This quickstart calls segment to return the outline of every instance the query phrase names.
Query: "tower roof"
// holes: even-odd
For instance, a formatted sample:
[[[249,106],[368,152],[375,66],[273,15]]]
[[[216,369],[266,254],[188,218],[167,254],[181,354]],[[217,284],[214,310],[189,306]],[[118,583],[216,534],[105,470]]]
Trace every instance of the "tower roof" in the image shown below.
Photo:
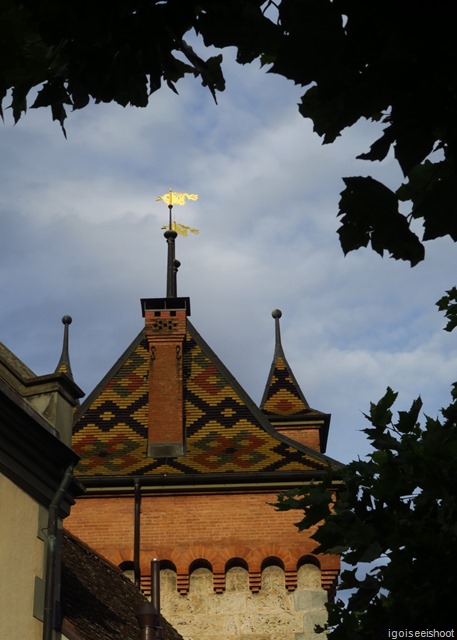
[[[280,327],[279,320],[283,314],[279,309],[275,309],[272,313],[272,316],[275,320],[275,347],[273,360],[260,406],[263,411],[266,415],[275,416],[305,415],[310,412],[310,407],[298,384],[286,359],[281,342]]]
[[[311,408],[300,387],[285,356],[281,341],[280,320],[282,313],[278,308],[271,313],[275,321],[275,346],[273,359],[260,406],[265,415],[276,425],[295,423],[308,423],[320,421],[322,425],[320,436],[321,450],[325,452],[330,420],[330,415]]]
[[[141,332],[82,405],[76,415],[72,445],[81,458],[78,470],[80,476],[97,478],[102,476],[114,478],[149,477],[152,482],[171,483],[175,480],[183,481],[183,475],[192,476],[196,482],[214,482],[217,477],[225,482],[247,476],[283,476],[298,475],[302,478],[318,475],[330,466],[336,468],[343,465],[326,456],[277,432],[265,415],[256,405],[188,320],[183,350],[183,391],[185,448],[184,455],[174,458],[147,458],[149,398],[148,383],[150,356],[145,330]],[[302,410],[310,410],[304,400]]]
[[[123,484],[140,477],[151,486],[190,483],[203,484],[282,479],[291,481],[319,475],[331,467],[336,468],[343,465],[322,454],[325,449],[316,442],[315,433],[321,437],[323,420],[316,417],[330,418],[310,408],[288,366],[280,344],[279,319],[281,312],[277,311],[275,356],[261,411],[188,320],[190,305],[188,298],[178,298],[176,288],[175,232],[172,228],[172,203],[184,204],[186,198],[197,199],[197,195],[171,192],[159,197],[169,206],[169,226],[164,235],[168,244],[167,273],[167,297],[141,300],[145,327],[76,412],[72,444],[81,459],[77,473],[88,481],[103,478],[110,482]],[[310,437],[294,439],[296,426],[292,426],[292,437],[274,426],[269,417],[275,418],[279,411],[280,416],[297,417],[305,421],[311,416]]]

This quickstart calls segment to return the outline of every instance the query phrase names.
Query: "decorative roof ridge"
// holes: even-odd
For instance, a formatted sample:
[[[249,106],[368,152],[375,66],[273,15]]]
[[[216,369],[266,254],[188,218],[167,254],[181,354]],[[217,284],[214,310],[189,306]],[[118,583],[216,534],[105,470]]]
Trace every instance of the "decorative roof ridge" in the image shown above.
[[[104,376],[92,391],[86,398],[75,414],[74,419],[74,424],[84,415],[112,377],[122,366],[140,343],[145,338],[145,330],[143,327],[139,333]]]
[[[215,491],[238,490],[240,485],[246,490],[252,484],[252,491],[261,491],[260,485],[275,486],[279,487],[292,483],[296,486],[296,482],[313,482],[327,473],[327,469],[297,471],[277,471],[267,472],[261,471],[249,472],[231,472],[228,478],[227,473],[221,472],[202,474],[171,474],[157,475],[147,474],[135,476],[115,475],[110,476],[102,475],[79,475],[78,479],[87,491],[94,494],[94,489],[102,489],[104,494],[110,488],[114,491],[121,490],[125,493],[134,491],[134,478],[140,479],[143,490],[153,491],[157,489],[157,493],[165,493],[172,488],[174,492],[178,488],[184,492]],[[340,480],[339,472],[346,468],[345,464],[322,454],[319,454],[330,462],[329,466],[335,475],[335,481]],[[312,449],[311,454],[319,453]]]
[[[222,376],[230,382],[245,404],[258,421],[260,426],[271,436],[275,439],[286,444],[295,449],[331,466],[334,464],[341,464],[329,457],[280,433],[275,429],[262,411],[256,404],[234,376],[227,368],[198,332],[189,320],[187,323],[189,333],[202,350],[216,367],[218,368]]]
[[[321,418],[325,420],[331,418],[331,414],[327,413],[314,409],[310,407],[306,412],[300,412],[292,414],[286,414],[288,415],[269,413],[267,418],[272,422],[293,422],[297,423],[302,422],[306,422]]]
[[[282,346],[279,321],[283,313],[278,308],[272,311],[272,316],[275,321],[275,348],[272,362],[262,398],[260,404],[260,409],[263,411],[266,402],[268,398],[268,394],[270,389],[274,372],[279,358],[281,357],[284,361],[285,366],[299,396],[306,408],[312,411],[318,411],[311,408],[302,391],[300,386],[293,373],[292,369],[287,360]]]

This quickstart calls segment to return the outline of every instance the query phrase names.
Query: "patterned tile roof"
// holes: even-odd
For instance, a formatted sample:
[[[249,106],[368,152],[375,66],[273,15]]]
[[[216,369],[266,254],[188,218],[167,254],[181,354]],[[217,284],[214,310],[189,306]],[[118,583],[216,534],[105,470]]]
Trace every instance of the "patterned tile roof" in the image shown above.
[[[74,426],[73,447],[81,458],[78,468],[79,476],[141,476],[197,474],[224,474],[260,472],[320,472],[332,464],[339,466],[335,461],[277,433],[262,413],[189,322],[183,355],[186,452],[184,456],[166,459],[146,457],[148,429],[148,375],[149,357],[147,341],[143,330],[80,408]]]
[[[280,311],[276,309],[272,314],[275,319],[276,329],[276,340],[273,360],[260,406],[265,415],[277,422],[281,420],[300,419],[308,419],[327,415],[310,407],[285,357],[281,342],[279,325]]]
[[[284,416],[297,415],[307,415],[310,411],[310,407],[294,378],[290,368],[284,356],[282,354],[275,357],[273,367],[267,382],[265,394],[261,404],[261,408],[266,415],[280,415]]]

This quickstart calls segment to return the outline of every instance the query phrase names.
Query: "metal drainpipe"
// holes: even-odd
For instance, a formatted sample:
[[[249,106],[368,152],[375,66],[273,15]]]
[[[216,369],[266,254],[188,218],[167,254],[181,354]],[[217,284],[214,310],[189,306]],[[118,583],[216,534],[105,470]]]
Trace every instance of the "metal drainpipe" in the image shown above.
[[[163,640],[163,630],[161,625],[160,610],[160,560],[154,558],[151,562],[151,602],[144,603],[138,610],[136,614],[140,630],[139,640]]]
[[[134,483],[134,584],[139,590],[141,587],[140,558],[140,526],[141,504],[141,487],[139,478],[135,478]]]
[[[139,640],[156,640],[156,630],[158,618],[159,617],[152,603],[146,601],[138,610],[136,614],[140,630]]]
[[[154,629],[154,634],[153,636],[154,640],[162,640],[163,636],[163,632],[161,624],[160,609],[161,608],[160,601],[160,560],[156,558],[151,560],[151,601],[157,615],[156,625]]]
[[[58,509],[73,479],[74,466],[72,463],[66,470],[64,476],[56,493],[49,507],[47,537],[47,552],[45,576],[44,610],[43,629],[43,640],[52,640],[55,597],[55,584],[56,572],[55,564],[57,548],[57,539]]]

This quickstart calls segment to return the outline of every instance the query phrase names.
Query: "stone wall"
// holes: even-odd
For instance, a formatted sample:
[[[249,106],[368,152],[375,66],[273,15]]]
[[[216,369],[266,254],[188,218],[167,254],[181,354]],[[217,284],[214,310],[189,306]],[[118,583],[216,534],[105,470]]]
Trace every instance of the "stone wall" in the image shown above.
[[[294,524],[298,518],[297,511],[278,512],[270,505],[277,499],[277,492],[257,490],[242,492],[228,489],[224,492],[165,495],[143,495],[141,503],[140,546],[141,585],[146,595],[150,594],[150,562],[153,557],[161,560],[163,614],[187,640],[316,640],[314,625],[323,623],[328,592],[332,593],[339,570],[338,556],[314,555],[315,542],[310,538],[311,531],[300,532]],[[117,566],[131,569],[133,564],[134,495],[89,495],[78,499],[65,526]]]
[[[176,589],[176,574],[172,569],[161,570],[161,591],[162,613],[186,640],[314,640],[318,637],[314,631],[315,624],[325,624],[327,594],[321,587],[321,576],[318,567],[308,564],[299,568],[297,589],[293,592],[288,592],[285,587],[284,571],[279,566],[268,566],[262,572],[262,582],[260,591],[254,594],[249,588],[248,571],[241,567],[233,567],[227,571],[225,592],[215,593],[213,587],[213,576],[209,569],[202,567],[191,572],[188,595],[180,595]]]

